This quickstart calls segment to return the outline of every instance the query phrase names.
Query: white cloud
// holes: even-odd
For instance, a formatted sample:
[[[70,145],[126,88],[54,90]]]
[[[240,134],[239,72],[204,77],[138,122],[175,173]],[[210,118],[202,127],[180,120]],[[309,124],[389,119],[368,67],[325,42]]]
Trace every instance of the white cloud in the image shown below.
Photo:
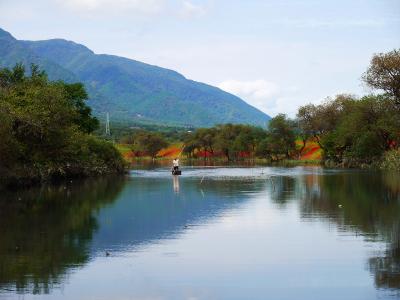
[[[196,17],[200,17],[206,14],[206,8],[200,5],[195,4],[189,1],[183,1],[182,3],[182,7],[179,13],[179,15],[183,18],[187,19]]]
[[[99,0],[64,0],[60,2],[64,5],[69,8],[80,12],[91,13],[109,13],[113,12],[122,13],[120,12],[127,13],[154,14],[160,12],[164,5],[164,0]]]
[[[266,113],[270,114],[272,110],[274,112],[277,101],[276,97],[278,96],[279,92],[279,88],[276,83],[270,82],[262,79],[258,79],[260,80],[248,81],[228,80],[223,82],[218,85],[218,87],[241,98],[251,105],[261,110]]]

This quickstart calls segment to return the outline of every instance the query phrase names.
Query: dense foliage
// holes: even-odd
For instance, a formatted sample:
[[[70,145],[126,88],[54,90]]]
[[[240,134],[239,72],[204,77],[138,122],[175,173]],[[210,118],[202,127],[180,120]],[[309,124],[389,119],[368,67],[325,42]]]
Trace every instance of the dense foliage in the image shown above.
[[[123,122],[131,127],[133,123],[189,126],[210,126],[220,123],[243,123],[259,125],[265,124],[269,117],[265,114],[237,97],[212,86],[189,80],[177,72],[121,57],[109,55],[99,55],[82,45],[60,39],[34,42],[17,40],[8,33],[0,29],[0,67],[10,67],[19,61],[27,65],[35,62],[47,71],[51,79],[60,79],[70,82],[83,82],[90,95],[89,105],[93,108],[95,114],[103,119],[108,111],[112,122]]]
[[[268,156],[272,159],[277,158],[279,153],[270,151],[269,146],[272,145],[269,141],[276,141],[272,132],[275,128],[271,125],[269,132],[261,128],[247,125],[225,124],[210,128],[200,128],[192,133],[188,133],[184,145],[184,153],[191,157],[201,156],[205,158],[217,155],[225,157],[228,161],[241,159],[248,157],[261,157]],[[275,124],[272,120],[270,124]]]
[[[400,144],[400,50],[394,50],[387,53],[374,55],[370,65],[363,77],[363,81],[371,88],[384,91],[383,94],[365,96],[361,98],[349,95],[340,95],[319,105],[307,105],[300,108],[297,116],[300,130],[304,136],[312,136],[320,145],[324,152],[324,157],[327,162],[334,165],[341,164],[345,166],[359,166],[363,164],[375,164],[383,159],[382,168],[393,168],[400,163],[395,160],[400,158],[397,154]]]
[[[57,177],[64,177],[119,172],[123,170],[123,162],[119,154],[112,144],[99,140],[89,134],[98,127],[98,122],[91,114],[90,108],[86,106],[85,102],[87,95],[82,84],[69,84],[62,82],[52,82],[48,80],[46,74],[39,70],[37,66],[32,66],[30,76],[26,76],[24,66],[18,64],[12,69],[0,69],[0,177],[2,182],[13,181],[30,181],[45,180]]]
[[[328,99],[325,103],[318,105],[308,105],[300,108],[298,116],[302,129],[306,131],[317,140],[324,152],[324,158],[336,164],[341,163],[350,166],[365,163],[370,164],[375,161],[380,160],[384,152],[398,147],[400,142],[400,112],[396,107],[395,103],[388,97],[381,95],[376,96],[372,95],[366,96],[359,99],[355,97],[347,95],[340,95],[333,99]]]
[[[143,130],[138,130],[131,138],[132,151],[148,155],[154,159],[159,151],[168,145],[167,141],[165,139],[161,134]]]

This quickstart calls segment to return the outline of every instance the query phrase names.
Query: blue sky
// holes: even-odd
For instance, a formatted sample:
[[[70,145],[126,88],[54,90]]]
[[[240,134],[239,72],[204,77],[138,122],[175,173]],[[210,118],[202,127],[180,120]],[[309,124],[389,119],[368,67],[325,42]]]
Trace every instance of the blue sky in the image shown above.
[[[233,93],[272,116],[278,113],[286,113],[293,117],[299,106],[310,102],[317,103],[327,97],[340,93],[364,94],[370,91],[360,83],[360,76],[366,69],[373,53],[384,52],[400,47],[400,0],[344,0],[328,1],[304,0],[259,1],[255,0],[240,1],[210,0],[51,0],[0,0],[0,27],[10,32],[18,39],[36,40],[54,38],[64,38],[84,44],[96,52],[119,55],[176,70],[191,79],[211,84]]]

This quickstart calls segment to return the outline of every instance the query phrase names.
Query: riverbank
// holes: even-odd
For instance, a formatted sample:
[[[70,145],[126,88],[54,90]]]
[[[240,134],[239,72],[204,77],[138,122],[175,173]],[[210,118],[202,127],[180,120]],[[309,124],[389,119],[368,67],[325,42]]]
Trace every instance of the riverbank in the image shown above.
[[[386,151],[382,158],[374,160],[362,160],[354,158],[344,158],[339,162],[329,159],[325,160],[323,163],[324,166],[330,168],[340,168],[363,169],[370,169],[392,171],[400,171],[400,150],[396,149]]]
[[[112,143],[100,139],[93,136],[83,136],[83,139],[72,145],[78,148],[73,153],[69,152],[67,156],[65,152],[52,155],[48,155],[47,159],[24,161],[20,160],[1,169],[0,174],[0,187],[11,187],[28,186],[68,179],[95,177],[116,174],[124,174],[128,165],[119,152]]]

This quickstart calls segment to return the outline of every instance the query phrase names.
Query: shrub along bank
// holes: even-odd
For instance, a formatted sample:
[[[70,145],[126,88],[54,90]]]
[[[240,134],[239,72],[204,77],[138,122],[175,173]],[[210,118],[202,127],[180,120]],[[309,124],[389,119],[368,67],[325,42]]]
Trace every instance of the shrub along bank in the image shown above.
[[[12,70],[6,69],[0,69],[0,184],[27,184],[59,178],[66,178],[80,176],[89,176],[113,173],[119,173],[124,171],[124,163],[120,154],[111,143],[98,139],[90,134],[98,127],[98,120],[91,115],[91,109],[84,103],[88,96],[82,84],[69,84],[62,82],[52,82],[48,80],[46,74],[33,65],[30,70],[30,76],[26,75],[25,68],[21,65],[16,65]]]

